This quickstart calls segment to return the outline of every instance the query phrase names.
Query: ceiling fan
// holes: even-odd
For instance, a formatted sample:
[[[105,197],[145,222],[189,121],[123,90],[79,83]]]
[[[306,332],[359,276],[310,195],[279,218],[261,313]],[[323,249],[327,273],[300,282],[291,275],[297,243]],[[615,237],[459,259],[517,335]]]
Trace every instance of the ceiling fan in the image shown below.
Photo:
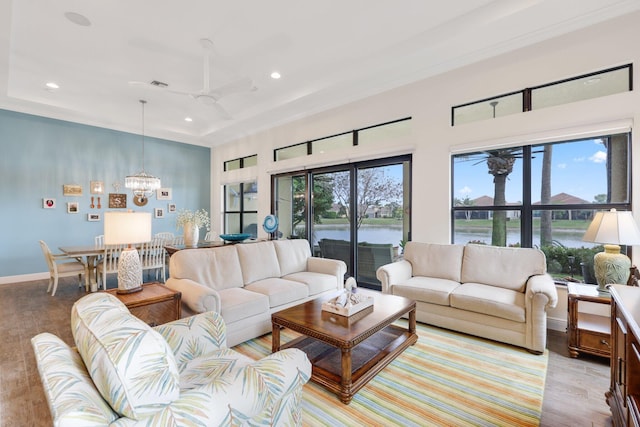
[[[186,95],[201,102],[202,104],[213,107],[218,112],[219,116],[225,119],[231,119],[232,117],[222,105],[218,101],[224,97],[232,94],[257,90],[251,79],[247,77],[239,79],[213,89],[210,86],[210,58],[214,46],[211,40],[203,38],[199,42],[204,51],[203,66],[203,87],[199,92],[179,91],[167,88],[168,84],[154,80],[150,83],[138,82],[130,82],[131,85],[139,85],[161,89],[175,94]]]

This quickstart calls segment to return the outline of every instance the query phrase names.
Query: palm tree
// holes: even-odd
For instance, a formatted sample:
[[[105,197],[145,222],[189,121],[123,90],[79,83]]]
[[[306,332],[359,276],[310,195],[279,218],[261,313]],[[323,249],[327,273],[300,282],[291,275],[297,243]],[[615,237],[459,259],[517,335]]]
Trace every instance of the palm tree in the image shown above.
[[[542,166],[541,189],[541,205],[549,205],[551,202],[551,174],[552,154],[553,146],[550,144],[544,146]],[[540,246],[543,247],[552,245],[552,210],[541,210],[540,233]]]
[[[508,176],[513,170],[513,166],[517,158],[522,156],[521,148],[508,148],[506,149],[491,150],[486,152],[486,163],[488,168],[488,172],[494,177],[494,206],[506,206],[506,181]],[[507,216],[507,211],[503,210],[496,210],[493,215],[492,230],[492,245],[497,246],[506,246],[506,242],[507,232],[506,228]]]

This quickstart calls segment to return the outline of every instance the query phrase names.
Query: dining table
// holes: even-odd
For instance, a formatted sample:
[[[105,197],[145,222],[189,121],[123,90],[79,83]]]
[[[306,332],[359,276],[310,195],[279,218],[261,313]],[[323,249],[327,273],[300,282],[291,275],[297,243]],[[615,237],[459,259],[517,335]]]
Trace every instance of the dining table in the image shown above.
[[[105,245],[93,245],[62,246],[58,249],[68,256],[76,258],[84,258],[88,268],[88,274],[85,279],[87,287],[91,289],[91,292],[97,292],[97,282],[95,274],[95,263],[97,258],[105,252]]]

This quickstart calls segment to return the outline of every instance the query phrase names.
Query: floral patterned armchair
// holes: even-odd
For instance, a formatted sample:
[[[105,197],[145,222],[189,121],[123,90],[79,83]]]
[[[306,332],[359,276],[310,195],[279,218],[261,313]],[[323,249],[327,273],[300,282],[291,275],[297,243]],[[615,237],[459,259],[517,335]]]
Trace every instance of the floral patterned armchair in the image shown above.
[[[152,328],[131,314],[117,298],[105,293],[95,293],[82,298],[73,305],[71,325],[77,350],[70,347],[52,333],[42,333],[31,339],[54,426],[164,426],[273,425],[301,425],[302,388],[311,375],[311,366],[305,354],[295,349],[284,350],[255,361],[226,347],[225,325],[218,313],[208,312]]]

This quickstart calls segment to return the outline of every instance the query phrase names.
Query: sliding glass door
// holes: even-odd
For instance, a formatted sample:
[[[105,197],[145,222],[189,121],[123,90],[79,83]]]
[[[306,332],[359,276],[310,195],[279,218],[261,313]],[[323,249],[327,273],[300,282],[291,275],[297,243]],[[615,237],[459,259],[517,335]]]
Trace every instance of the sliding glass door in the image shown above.
[[[274,176],[273,181],[274,213],[279,217],[281,238],[306,238],[311,242],[313,254],[317,256],[342,260],[347,264],[347,276],[355,276],[361,286],[379,288],[380,284],[376,277],[376,271],[379,266],[395,261],[401,254],[403,245],[410,237],[410,194],[411,156],[403,156],[394,158],[351,164]]]

